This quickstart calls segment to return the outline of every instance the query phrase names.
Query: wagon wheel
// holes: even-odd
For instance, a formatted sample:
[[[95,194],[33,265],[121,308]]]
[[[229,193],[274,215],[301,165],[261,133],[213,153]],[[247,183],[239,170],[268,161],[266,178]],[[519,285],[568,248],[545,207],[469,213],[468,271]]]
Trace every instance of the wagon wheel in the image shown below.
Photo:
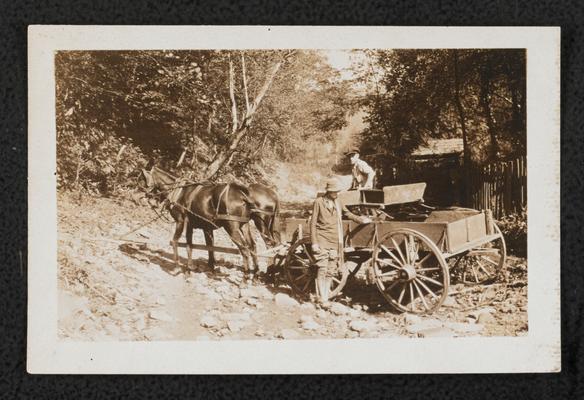
[[[317,261],[311,249],[311,243],[310,238],[306,237],[295,242],[291,247],[288,252],[284,266],[289,283],[294,292],[304,296],[316,292],[315,281],[318,268],[316,264]],[[346,268],[340,268],[332,279],[329,297],[332,298],[338,295],[344,286],[347,280],[348,272]]]
[[[388,302],[399,311],[414,313],[430,313],[439,307],[448,295],[449,281],[448,267],[442,254],[436,245],[425,235],[410,229],[403,228],[384,235],[376,244],[373,250],[372,264],[375,280],[379,290]]]
[[[494,223],[495,232],[498,236],[495,240],[473,249],[457,260],[455,265],[460,263],[462,274],[462,281],[466,284],[482,284],[494,281],[501,277],[504,271],[506,259],[506,246],[504,238],[499,228]]]

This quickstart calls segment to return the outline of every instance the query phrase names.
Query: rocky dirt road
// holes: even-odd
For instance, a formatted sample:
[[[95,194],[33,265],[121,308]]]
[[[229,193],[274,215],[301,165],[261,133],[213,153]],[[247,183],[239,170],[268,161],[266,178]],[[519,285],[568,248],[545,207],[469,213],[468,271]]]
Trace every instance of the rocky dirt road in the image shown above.
[[[136,242],[119,242],[116,238],[153,218],[154,214],[147,207],[139,206],[127,200],[85,197],[81,199],[70,194],[59,194],[58,251],[59,273],[59,336],[66,340],[98,341],[107,340],[209,340],[342,338],[407,336],[412,337],[494,335],[525,335],[527,331],[527,260],[511,258],[509,268],[513,284],[469,287],[455,283],[446,304],[431,317],[394,313],[383,301],[374,288],[359,279],[346,287],[345,293],[330,309],[324,310],[294,297],[286,285],[273,286],[262,282],[243,284],[239,256],[217,254],[218,266],[214,272],[206,271],[206,252],[194,251],[195,269],[187,276],[174,273],[169,241],[173,225],[160,220],[124,237]],[[215,234],[217,246],[233,246],[225,233],[220,231]],[[194,242],[203,243],[202,232],[196,231]]]

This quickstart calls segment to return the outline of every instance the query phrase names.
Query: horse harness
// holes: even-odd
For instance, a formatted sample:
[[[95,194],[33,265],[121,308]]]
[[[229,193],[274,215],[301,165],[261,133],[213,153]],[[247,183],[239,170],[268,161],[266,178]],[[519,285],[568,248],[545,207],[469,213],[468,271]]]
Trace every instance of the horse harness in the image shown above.
[[[229,191],[231,184],[227,183],[225,187],[220,194],[215,211],[214,220],[220,220],[235,221],[243,223],[248,223],[250,219],[249,217],[242,217],[228,214],[227,206],[227,202]],[[225,203],[226,213],[223,214],[219,212],[221,201],[224,196],[226,200]],[[249,200],[245,194],[244,195],[249,205]]]
[[[220,194],[219,197],[212,220],[204,217],[196,213],[179,203],[179,201],[181,195],[182,189],[195,185],[194,194],[195,194],[202,189],[203,185],[199,183],[192,183],[176,182],[180,184],[164,191],[169,193],[167,198],[169,207],[177,207],[186,212],[198,218],[211,225],[216,229],[219,228],[215,222],[216,221],[224,220],[229,221],[236,221],[242,223],[248,223],[250,219],[249,217],[243,217],[229,214],[226,209],[225,213],[220,213],[220,207],[222,199],[227,198],[231,184],[227,184]],[[257,211],[263,211],[262,209]]]
[[[212,221],[200,215],[187,208],[178,202],[182,189],[195,185],[197,186],[194,190],[195,195],[203,186],[203,184],[194,182],[177,181],[173,187],[162,191],[158,194],[169,193],[166,199],[166,207],[176,207],[189,214],[209,224],[215,229],[219,228],[215,222],[223,220],[228,221],[236,221],[244,224],[249,222],[251,218],[232,215],[228,213],[226,208],[225,213],[220,213],[221,200],[228,197],[231,184],[228,183],[219,195],[219,197]],[[255,207],[250,207],[250,214],[263,214],[269,216],[274,216],[276,211],[269,211],[260,209]],[[153,195],[154,186],[147,189],[147,194]],[[253,204],[253,202],[244,194],[246,202],[249,204]],[[258,233],[265,239],[269,239],[261,232]]]

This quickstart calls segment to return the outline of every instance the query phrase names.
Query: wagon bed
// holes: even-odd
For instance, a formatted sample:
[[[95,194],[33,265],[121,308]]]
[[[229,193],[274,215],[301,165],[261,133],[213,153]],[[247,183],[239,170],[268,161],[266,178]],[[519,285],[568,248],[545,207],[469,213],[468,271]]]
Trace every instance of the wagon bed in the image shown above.
[[[364,265],[372,269],[376,285],[385,298],[398,310],[416,313],[429,313],[438,308],[447,297],[452,271],[459,271],[463,282],[477,284],[497,279],[503,270],[506,254],[504,239],[489,210],[481,211],[459,208],[434,209],[423,204],[424,183],[386,187],[381,190],[365,190],[339,193],[339,200],[346,206],[356,211],[378,210],[378,219],[371,223],[361,224],[343,219],[343,251],[341,255],[341,267],[332,282],[331,296],[338,295],[348,279]],[[282,239],[290,244],[289,251],[276,262],[284,269],[291,287],[299,294],[304,295],[315,291],[316,255],[312,253],[307,219],[288,218],[281,220],[279,229]],[[422,211],[410,213],[403,212],[403,208]],[[399,218],[392,218],[392,209]],[[352,269],[346,265],[355,265]]]

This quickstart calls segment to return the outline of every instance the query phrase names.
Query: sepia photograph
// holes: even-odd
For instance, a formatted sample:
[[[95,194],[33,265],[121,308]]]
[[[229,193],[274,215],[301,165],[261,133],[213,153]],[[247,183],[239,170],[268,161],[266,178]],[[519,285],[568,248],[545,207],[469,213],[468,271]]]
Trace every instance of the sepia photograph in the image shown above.
[[[531,54],[526,46],[368,46],[365,40],[361,47],[245,46],[139,48],[57,48],[51,52],[53,97],[55,226],[56,257],[54,281],[56,343],[61,345],[103,343],[196,343],[231,342],[230,346],[252,342],[363,343],[369,345],[385,338],[418,344],[440,339],[454,346],[466,340],[534,337],[531,324],[534,313],[532,255],[532,209],[534,184],[526,162],[538,156],[528,152],[528,117],[528,61]]]
[[[282,51],[65,51],[55,54],[59,239],[59,336],[77,340],[249,339],[340,338],[407,336],[525,335],[527,331],[527,232],[525,86],[525,50],[508,49],[358,50],[298,50]]]

